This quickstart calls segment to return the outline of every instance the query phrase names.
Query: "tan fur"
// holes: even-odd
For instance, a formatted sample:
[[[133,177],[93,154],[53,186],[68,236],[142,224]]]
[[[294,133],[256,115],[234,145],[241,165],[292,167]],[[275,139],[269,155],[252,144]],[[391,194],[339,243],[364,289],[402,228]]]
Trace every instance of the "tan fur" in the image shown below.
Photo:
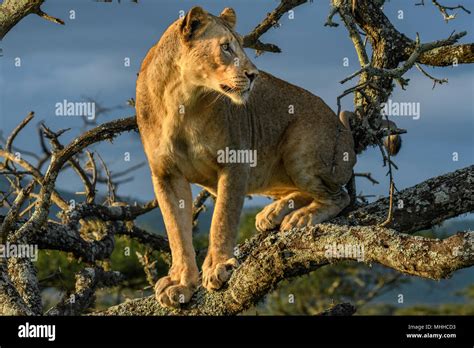
[[[340,188],[349,180],[356,160],[351,133],[339,121],[333,112],[322,100],[303,89],[290,84],[262,71],[258,72],[243,50],[240,37],[234,32],[235,12],[227,8],[220,17],[212,16],[200,8],[193,8],[187,15],[170,26],[159,41],[149,52],[143,62],[137,83],[136,108],[141,137],[151,170],[154,189],[163,215],[172,253],[173,264],[168,276],[157,281],[155,289],[157,300],[164,306],[175,306],[189,301],[198,283],[199,274],[192,242],[192,199],[190,183],[195,183],[207,189],[217,197],[211,227],[208,254],[202,267],[202,284],[209,290],[219,289],[228,279],[233,268],[237,267],[233,249],[244,198],[248,194],[261,194],[274,197],[276,201],[264,209],[257,217],[256,227],[260,230],[273,229],[279,226],[283,229],[313,225],[337,215],[349,203],[348,194]],[[253,167],[248,164],[218,163],[217,152],[226,148],[238,150],[257,150],[257,165]],[[234,93],[223,91],[221,84],[233,88]],[[232,50],[231,54],[224,52],[225,43],[229,43]],[[252,84],[249,79],[259,73]]]

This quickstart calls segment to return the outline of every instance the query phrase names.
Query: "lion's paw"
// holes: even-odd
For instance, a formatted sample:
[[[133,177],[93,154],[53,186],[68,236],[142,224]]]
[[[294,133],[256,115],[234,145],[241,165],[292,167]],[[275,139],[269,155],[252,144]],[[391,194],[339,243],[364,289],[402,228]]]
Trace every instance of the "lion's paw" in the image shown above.
[[[175,281],[169,276],[165,276],[157,281],[155,285],[155,296],[157,300],[163,307],[167,307],[176,308],[185,303],[189,302],[192,296],[195,291],[196,287],[192,285],[182,285],[179,281]]]
[[[319,206],[313,203],[306,207],[297,210],[291,213],[284,218],[280,226],[280,230],[284,231],[289,230],[293,228],[298,228],[298,229],[306,227],[314,226],[324,221],[328,217],[321,213]]]
[[[210,291],[219,289],[229,280],[232,273],[234,269],[238,267],[238,261],[234,258],[230,258],[223,262],[215,262],[217,263],[210,262],[206,259],[203,265],[202,278],[202,283],[203,287]]]
[[[283,219],[285,214],[287,214],[289,210],[286,205],[279,201],[276,201],[267,206],[261,211],[256,215],[256,220],[255,224],[256,228],[259,232],[263,232],[275,229],[281,223]]]

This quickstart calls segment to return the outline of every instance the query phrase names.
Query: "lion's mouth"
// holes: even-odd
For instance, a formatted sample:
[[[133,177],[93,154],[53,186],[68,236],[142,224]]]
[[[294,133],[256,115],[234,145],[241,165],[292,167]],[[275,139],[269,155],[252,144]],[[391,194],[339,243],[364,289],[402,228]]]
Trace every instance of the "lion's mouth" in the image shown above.
[[[227,93],[238,94],[240,95],[245,94],[245,93],[250,91],[250,88],[244,89],[233,88],[229,86],[224,84],[220,84],[220,88],[225,92]]]
[[[234,92],[234,89],[233,88],[229,86],[224,84],[220,84],[220,88],[225,92],[229,93]]]

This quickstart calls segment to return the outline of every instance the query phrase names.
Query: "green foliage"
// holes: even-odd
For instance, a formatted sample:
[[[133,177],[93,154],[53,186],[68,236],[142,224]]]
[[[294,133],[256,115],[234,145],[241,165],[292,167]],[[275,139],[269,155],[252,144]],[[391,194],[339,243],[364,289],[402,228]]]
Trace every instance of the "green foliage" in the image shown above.
[[[36,267],[38,271],[38,278],[42,287],[55,287],[63,291],[66,291],[74,288],[75,281],[74,276],[76,272],[80,271],[83,267],[82,263],[71,256],[59,251],[43,250],[39,250],[38,259],[36,263]]]
[[[255,220],[256,214],[262,209],[258,208],[253,209],[245,211],[245,213],[241,216],[237,241],[239,243],[241,243],[250,238],[254,235],[255,231]]]

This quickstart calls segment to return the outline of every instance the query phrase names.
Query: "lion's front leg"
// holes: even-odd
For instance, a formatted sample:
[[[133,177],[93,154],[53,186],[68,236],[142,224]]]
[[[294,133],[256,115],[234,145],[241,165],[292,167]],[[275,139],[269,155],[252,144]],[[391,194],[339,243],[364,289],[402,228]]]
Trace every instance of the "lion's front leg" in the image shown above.
[[[211,226],[209,247],[207,255],[202,267],[202,283],[205,288],[209,290],[216,290],[222,287],[225,282],[229,279],[232,272],[238,265],[237,261],[234,256],[234,248],[239,222],[247,187],[247,183],[248,173],[247,169],[242,165],[228,168],[220,175],[218,183],[216,203]]]
[[[170,268],[169,275],[158,280],[155,286],[155,294],[157,299],[161,305],[169,307],[176,307],[183,303],[189,302],[198,285],[199,274],[195,258],[195,253],[192,241],[192,194],[190,185],[184,177],[180,176],[171,176],[161,177],[153,176],[153,182],[157,199],[162,213],[170,245],[172,257],[172,267]]]

